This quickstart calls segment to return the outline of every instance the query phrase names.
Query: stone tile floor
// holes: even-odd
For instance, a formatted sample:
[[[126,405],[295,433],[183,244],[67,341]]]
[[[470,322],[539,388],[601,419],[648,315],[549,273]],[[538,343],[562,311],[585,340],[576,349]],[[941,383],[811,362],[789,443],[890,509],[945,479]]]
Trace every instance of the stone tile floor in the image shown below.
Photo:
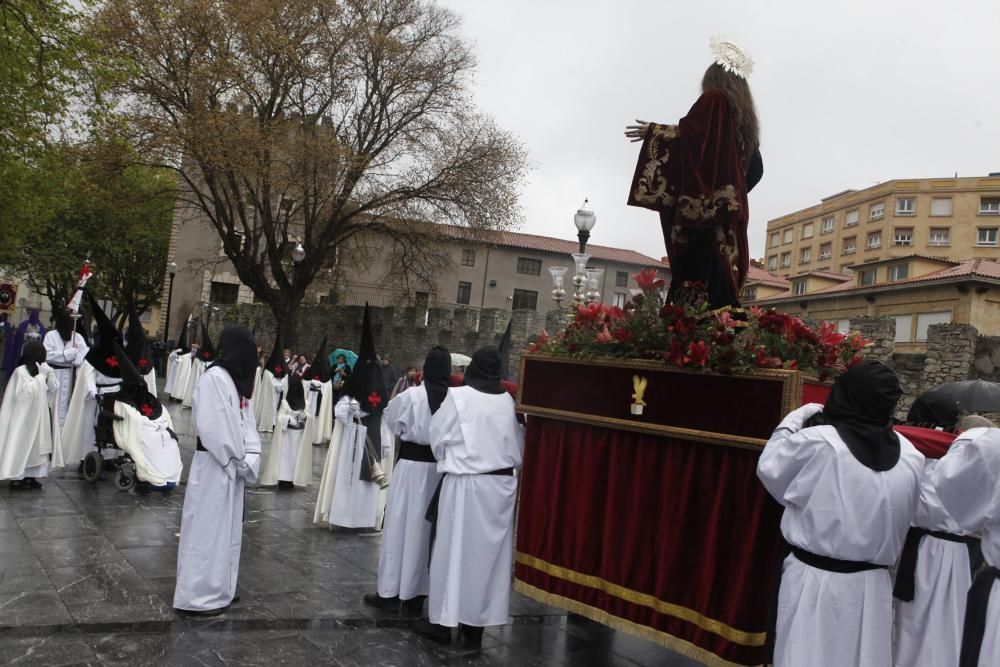
[[[487,629],[481,652],[470,656],[417,638],[408,627],[413,621],[363,606],[362,595],[375,590],[379,539],[311,525],[315,490],[278,491],[260,488],[249,489],[240,576],[241,601],[222,617],[187,621],[172,611],[176,550],[183,499],[183,484],[168,498],[156,493],[146,496],[116,491],[111,478],[91,485],[69,470],[57,472],[38,491],[13,491],[0,482],[0,665],[253,665],[296,664],[353,666],[490,665],[690,665],[697,664],[664,648],[513,594],[510,625]],[[189,412],[170,404],[186,466],[195,452]],[[318,480],[326,449],[315,448],[314,471]]]

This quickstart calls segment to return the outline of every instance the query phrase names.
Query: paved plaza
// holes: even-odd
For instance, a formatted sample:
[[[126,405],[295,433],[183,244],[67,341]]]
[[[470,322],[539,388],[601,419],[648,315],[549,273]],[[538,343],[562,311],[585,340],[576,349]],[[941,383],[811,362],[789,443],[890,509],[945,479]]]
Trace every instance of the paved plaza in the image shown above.
[[[0,665],[344,665],[694,665],[691,661],[665,649],[513,594],[510,625],[487,629],[480,654],[469,655],[419,639],[409,630],[413,620],[375,610],[361,603],[363,594],[375,591],[379,538],[312,525],[315,489],[288,491],[252,488],[247,491],[248,502],[239,583],[241,600],[220,618],[190,620],[176,615],[171,607],[184,485],[166,498],[157,493],[146,496],[116,491],[112,478],[91,485],[69,470],[54,473],[39,491],[11,490],[0,482]],[[187,468],[195,449],[189,411],[170,404]],[[316,447],[313,471],[317,482],[326,450]]]

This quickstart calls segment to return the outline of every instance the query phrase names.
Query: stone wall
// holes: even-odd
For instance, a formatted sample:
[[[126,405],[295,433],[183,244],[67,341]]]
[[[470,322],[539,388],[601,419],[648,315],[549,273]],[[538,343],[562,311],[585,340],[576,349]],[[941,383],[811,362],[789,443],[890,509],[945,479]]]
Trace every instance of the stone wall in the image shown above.
[[[401,371],[411,365],[421,367],[427,351],[434,345],[443,345],[451,351],[471,356],[478,347],[488,344],[497,345],[506,328],[509,319],[512,323],[512,351],[509,367],[511,378],[516,381],[519,369],[520,351],[536,338],[542,322],[535,311],[527,310],[474,309],[374,307],[370,309],[376,349],[380,355],[390,354],[394,368]],[[360,344],[363,306],[346,306],[310,305],[300,307],[296,351],[302,353],[311,360],[324,336],[328,336],[327,351],[340,347],[357,351]],[[273,348],[275,332],[274,318],[266,306],[255,303],[221,307],[211,312],[208,329],[215,341],[225,323],[238,323],[249,327],[257,333],[258,341],[267,354]]]

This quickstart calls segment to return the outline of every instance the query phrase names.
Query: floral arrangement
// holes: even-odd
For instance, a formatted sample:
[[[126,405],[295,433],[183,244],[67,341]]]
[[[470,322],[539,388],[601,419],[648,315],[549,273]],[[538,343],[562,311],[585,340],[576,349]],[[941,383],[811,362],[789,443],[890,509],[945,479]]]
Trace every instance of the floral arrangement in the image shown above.
[[[580,307],[564,331],[551,338],[545,331],[529,350],[586,359],[599,357],[656,359],[675,367],[726,374],[746,372],[758,368],[799,369],[817,375],[822,381],[834,377],[861,361],[863,348],[870,343],[858,333],[840,334],[833,323],[822,322],[817,330],[796,317],[755,307],[746,310],[710,309],[704,286],[698,283],[685,283],[670,302],[664,302],[664,280],[658,278],[653,268],[634,275],[639,291],[623,308],[596,303]]]

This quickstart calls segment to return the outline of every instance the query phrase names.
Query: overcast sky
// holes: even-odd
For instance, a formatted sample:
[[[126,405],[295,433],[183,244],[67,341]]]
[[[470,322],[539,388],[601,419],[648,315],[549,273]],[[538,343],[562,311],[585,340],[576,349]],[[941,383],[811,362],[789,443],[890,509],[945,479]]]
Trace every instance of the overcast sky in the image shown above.
[[[463,17],[462,33],[472,43],[479,62],[474,88],[476,103],[526,144],[534,167],[521,201],[526,219],[521,231],[574,238],[572,215],[585,197],[589,197],[597,216],[592,242],[630,248],[658,258],[665,253],[656,213],[624,205],[639,146],[623,139],[624,125],[636,118],[672,124],[685,114],[698,95],[701,76],[711,60],[708,39],[718,32],[744,46],[756,63],[750,82],[760,118],[765,177],[750,196],[750,248],[754,258],[763,255],[765,221],[820,202],[820,198],[850,188],[859,189],[896,178],[984,175],[1000,169],[1000,0],[821,2],[797,0],[743,1],[439,0]]]

